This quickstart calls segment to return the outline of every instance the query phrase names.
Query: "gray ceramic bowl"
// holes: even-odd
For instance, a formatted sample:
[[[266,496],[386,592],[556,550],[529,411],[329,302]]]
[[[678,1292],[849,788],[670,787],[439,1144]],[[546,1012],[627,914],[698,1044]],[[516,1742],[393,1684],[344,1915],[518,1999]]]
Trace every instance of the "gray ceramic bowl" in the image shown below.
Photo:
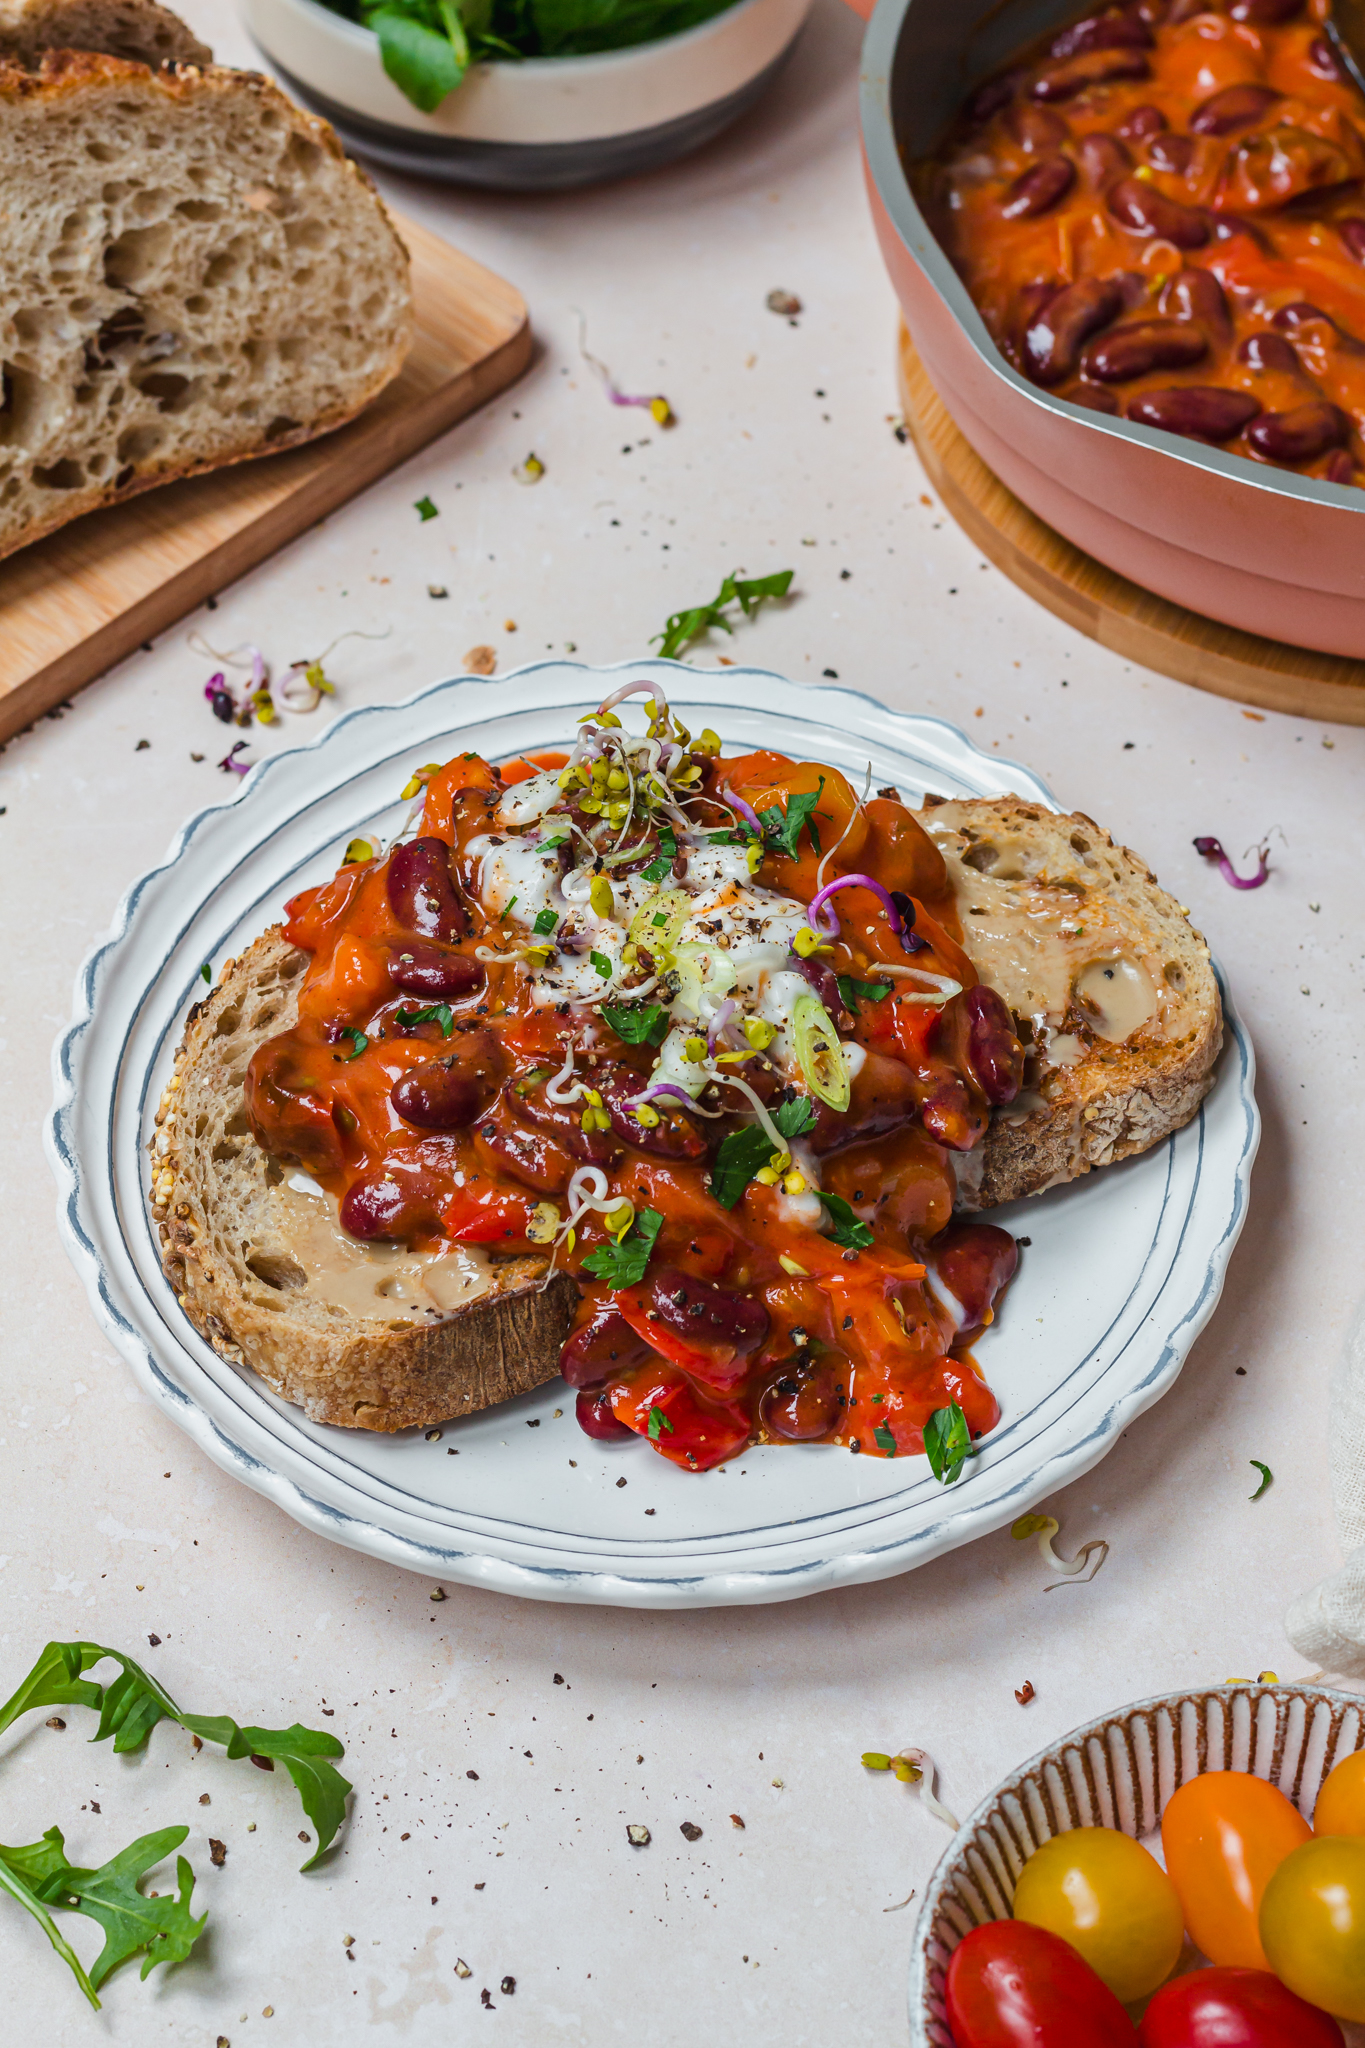
[[[329,120],[352,150],[397,170],[456,183],[512,190],[557,190],[636,173],[670,161],[712,139],[761,95],[788,57],[813,0],[744,0],[688,32],[630,48],[593,55],[478,65],[433,114],[421,113],[382,69],[377,37],[314,0],[244,0],[244,15],[254,38],[298,98]]]

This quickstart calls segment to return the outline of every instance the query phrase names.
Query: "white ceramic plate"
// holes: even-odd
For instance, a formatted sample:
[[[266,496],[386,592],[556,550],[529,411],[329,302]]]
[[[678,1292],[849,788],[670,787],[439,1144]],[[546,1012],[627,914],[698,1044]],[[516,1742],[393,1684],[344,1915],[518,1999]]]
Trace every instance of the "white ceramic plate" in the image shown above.
[[[707,1476],[680,1472],[640,1443],[601,1445],[581,1435],[564,1383],[447,1427],[434,1443],[419,1432],[385,1438],[311,1423],[199,1340],[161,1274],[146,1198],[146,1140],[189,1004],[202,992],[201,963],[221,963],[277,918],[286,897],[331,875],[354,834],[397,828],[400,790],[413,766],[470,746],[495,759],[562,742],[577,715],[630,675],[658,678],[691,728],[714,725],[730,752],[764,746],[835,764],[911,795],[1020,793],[1052,806],[1047,788],[1025,768],[982,754],[945,722],[903,715],[847,688],[807,687],[742,667],[715,674],[648,660],[605,671],[547,662],[502,678],[447,680],[406,703],[350,711],[308,747],[277,754],[254,769],[234,801],[202,811],[182,829],[165,864],[136,882],[78,980],[75,1020],[54,1049],[56,1103],[47,1132],[63,1235],[98,1317],[146,1390],[212,1458],[315,1532],[420,1573],[544,1599],[664,1608],[769,1601],[893,1575],[1000,1526],[1097,1463],[1128,1423],[1167,1390],[1215,1305],[1242,1220],[1258,1133],[1251,1046],[1231,1007],[1218,1082],[1194,1122],[1154,1152],[996,1215],[1032,1239],[999,1319],[977,1349],[1003,1417],[954,1488],[939,1487],[923,1459],[884,1460],[829,1447],[763,1447]]]

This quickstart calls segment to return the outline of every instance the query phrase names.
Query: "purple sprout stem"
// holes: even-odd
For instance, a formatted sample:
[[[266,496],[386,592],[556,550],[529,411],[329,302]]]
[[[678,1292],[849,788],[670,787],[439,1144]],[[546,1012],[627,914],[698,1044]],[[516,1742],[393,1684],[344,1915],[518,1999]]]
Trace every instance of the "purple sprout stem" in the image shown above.
[[[720,792],[720,797],[751,829],[761,840],[763,836],[763,826],[756,812],[744,800],[726,788]]]
[[[714,1057],[719,1042],[725,1036],[728,1025],[739,1007],[733,998],[726,998],[720,1005],[711,1023],[707,1036],[708,1051]]]
[[[1225,881],[1231,886],[1240,890],[1257,889],[1265,883],[1269,874],[1268,849],[1264,844],[1257,850],[1258,866],[1255,874],[1248,877],[1239,877],[1219,839],[1211,836],[1199,836],[1192,841],[1196,851],[1204,858],[1215,862]]]
[[[891,894],[874,878],[864,873],[854,873],[837,877],[822,887],[811,900],[807,909],[808,920],[812,928],[828,939],[837,938],[841,929],[837,913],[827,907],[830,898],[841,889],[854,886],[865,888],[875,895],[884,909],[894,935],[903,940],[906,929],[906,921]]]

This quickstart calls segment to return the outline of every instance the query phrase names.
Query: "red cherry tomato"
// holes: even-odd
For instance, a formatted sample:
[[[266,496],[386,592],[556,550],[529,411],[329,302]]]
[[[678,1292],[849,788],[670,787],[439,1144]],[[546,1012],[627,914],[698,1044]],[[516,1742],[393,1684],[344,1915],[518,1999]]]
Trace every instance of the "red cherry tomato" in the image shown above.
[[[953,1953],[946,1975],[946,2009],[956,2048],[1135,2048],[1134,2029],[1120,2002],[1068,1943],[1041,1927],[1014,1919],[983,1924],[968,1934]]]
[[[1343,2048],[1343,2035],[1335,2020],[1296,1996],[1267,1971],[1232,1967],[1197,1969],[1166,1984],[1149,2002],[1137,2033],[1141,2048]]]

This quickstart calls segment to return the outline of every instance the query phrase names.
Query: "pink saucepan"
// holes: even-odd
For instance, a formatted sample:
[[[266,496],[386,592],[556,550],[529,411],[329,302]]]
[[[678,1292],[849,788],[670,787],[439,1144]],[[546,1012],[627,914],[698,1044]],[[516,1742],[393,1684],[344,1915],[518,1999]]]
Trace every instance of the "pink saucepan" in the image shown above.
[[[1019,375],[998,351],[953,265],[929,229],[912,192],[904,165],[929,152],[969,90],[1036,37],[1079,16],[1075,0],[876,0],[864,42],[861,91],[862,128],[869,193],[882,251],[920,357],[959,429],[999,477],[1040,517],[1089,554],[1158,595],[1245,630],[1333,654],[1365,659],[1365,491],[1280,471],[1133,423],[1087,411],[1036,387]]]

